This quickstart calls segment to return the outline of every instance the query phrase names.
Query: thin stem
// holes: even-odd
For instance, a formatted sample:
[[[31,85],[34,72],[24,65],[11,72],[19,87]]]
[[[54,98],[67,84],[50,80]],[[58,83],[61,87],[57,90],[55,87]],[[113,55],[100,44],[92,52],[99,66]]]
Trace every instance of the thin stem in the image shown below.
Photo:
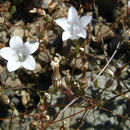
[[[61,114],[65,111],[66,111],[66,109],[70,106],[77,100],[79,99],[77,97],[73,97],[75,98],[64,108],[61,112],[60,110],[59,116]]]
[[[114,98],[109,99],[104,102],[105,103],[112,101],[116,98],[120,96],[120,94],[117,95],[113,97]],[[124,92],[123,91],[122,95],[127,93],[130,92],[130,90],[128,90]]]
[[[13,118],[14,108],[10,109],[13,110],[11,112],[11,116],[9,124],[9,130],[11,130],[12,120]]]
[[[74,116],[88,110],[89,109],[91,109],[95,107],[95,105],[93,105],[91,106],[86,108],[78,112],[68,116],[63,119],[64,120]],[[56,121],[48,122],[47,127],[52,124],[62,121],[63,120],[58,120]]]
[[[79,41],[73,41],[74,44],[76,49],[76,55],[74,56],[76,56],[74,60],[74,64],[72,69],[71,78],[72,80],[72,76],[74,72],[77,60],[77,58],[79,50],[79,45],[78,47]]]
[[[0,24],[2,24],[6,26],[7,27],[24,27],[24,25],[11,25],[4,23],[0,22]]]
[[[118,116],[122,118],[130,121],[130,119],[129,118],[117,113],[107,109],[108,108],[101,108],[101,109],[109,112]]]
[[[79,122],[78,123],[77,127],[74,129],[78,130],[81,126],[84,119],[90,111],[86,110],[83,114]]]
[[[7,80],[9,76],[8,74],[9,74],[7,70],[8,69],[3,70],[6,71],[7,76],[5,80],[3,81],[2,86],[3,87],[4,87]]]

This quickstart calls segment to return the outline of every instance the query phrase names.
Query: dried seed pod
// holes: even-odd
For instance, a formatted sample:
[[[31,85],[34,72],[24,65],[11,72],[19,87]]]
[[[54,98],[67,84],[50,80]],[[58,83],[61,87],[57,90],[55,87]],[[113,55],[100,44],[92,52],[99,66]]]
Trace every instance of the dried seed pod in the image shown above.
[[[59,67],[55,67],[53,73],[52,78],[52,82],[55,87],[59,87],[61,84],[61,76],[59,71]]]
[[[107,89],[107,88],[111,87],[111,86],[113,83],[113,79],[108,79],[105,84],[105,88]]]
[[[60,67],[59,63],[61,59],[58,57],[54,57],[54,61],[51,62],[51,65],[53,70],[52,79],[52,83],[55,87],[59,87],[61,84],[61,75],[59,69],[59,65]]]
[[[61,80],[61,75],[59,69],[59,67],[54,67],[53,76],[52,74],[52,79],[56,81]]]

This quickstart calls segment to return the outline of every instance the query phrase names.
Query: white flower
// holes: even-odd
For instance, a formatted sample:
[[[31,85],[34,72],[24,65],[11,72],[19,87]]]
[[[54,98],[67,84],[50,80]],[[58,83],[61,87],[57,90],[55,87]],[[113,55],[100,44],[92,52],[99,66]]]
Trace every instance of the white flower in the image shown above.
[[[84,16],[80,18],[79,19],[78,14],[75,8],[74,7],[70,7],[68,13],[68,18],[66,18],[56,19],[55,21],[64,31],[62,35],[62,40],[64,41],[68,39],[74,40],[72,39],[79,39],[77,38],[81,37],[85,39],[87,34],[86,33],[85,27],[91,22],[92,16]]]
[[[0,50],[0,55],[5,59],[8,61],[7,64],[7,68],[9,72],[15,71],[16,70],[20,67],[22,66],[23,67],[29,70],[35,70],[36,66],[36,64],[35,60],[31,54],[35,52],[38,48],[39,47],[39,43],[37,42],[25,42],[25,44],[23,44],[23,42],[21,38],[17,36],[13,36],[10,40],[9,45],[11,47],[5,47]]]
[[[128,2],[128,14],[130,14],[130,0]]]

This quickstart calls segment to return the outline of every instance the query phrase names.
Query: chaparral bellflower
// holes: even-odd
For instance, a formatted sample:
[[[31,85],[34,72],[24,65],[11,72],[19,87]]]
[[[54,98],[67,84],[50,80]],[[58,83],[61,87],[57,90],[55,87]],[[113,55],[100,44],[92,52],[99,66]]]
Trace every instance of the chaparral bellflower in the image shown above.
[[[0,55],[5,59],[8,61],[7,64],[7,68],[9,72],[15,71],[16,70],[20,67],[22,66],[23,67],[29,70],[35,70],[36,66],[36,64],[35,60],[31,54],[32,54],[38,49],[39,45],[39,43],[37,42],[25,42],[25,44],[23,44],[23,42],[21,38],[17,36],[13,36],[10,40],[9,45],[11,47],[5,47],[0,50]]]
[[[128,2],[128,14],[130,14],[130,0]]]
[[[85,39],[87,35],[86,32],[85,27],[91,22],[92,16],[84,16],[80,18],[79,19],[78,14],[75,8],[74,7],[70,7],[68,13],[68,18],[64,18],[56,19],[55,21],[64,31],[62,35],[62,40],[64,41],[68,39],[74,40],[75,39],[79,39],[77,38],[81,37]]]

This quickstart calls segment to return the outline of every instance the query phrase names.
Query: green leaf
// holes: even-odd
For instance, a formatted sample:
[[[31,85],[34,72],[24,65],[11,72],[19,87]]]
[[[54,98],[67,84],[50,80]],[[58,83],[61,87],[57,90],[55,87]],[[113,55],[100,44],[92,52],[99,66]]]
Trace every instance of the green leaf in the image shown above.
[[[11,16],[16,12],[16,6],[12,6],[10,13],[10,17]]]

